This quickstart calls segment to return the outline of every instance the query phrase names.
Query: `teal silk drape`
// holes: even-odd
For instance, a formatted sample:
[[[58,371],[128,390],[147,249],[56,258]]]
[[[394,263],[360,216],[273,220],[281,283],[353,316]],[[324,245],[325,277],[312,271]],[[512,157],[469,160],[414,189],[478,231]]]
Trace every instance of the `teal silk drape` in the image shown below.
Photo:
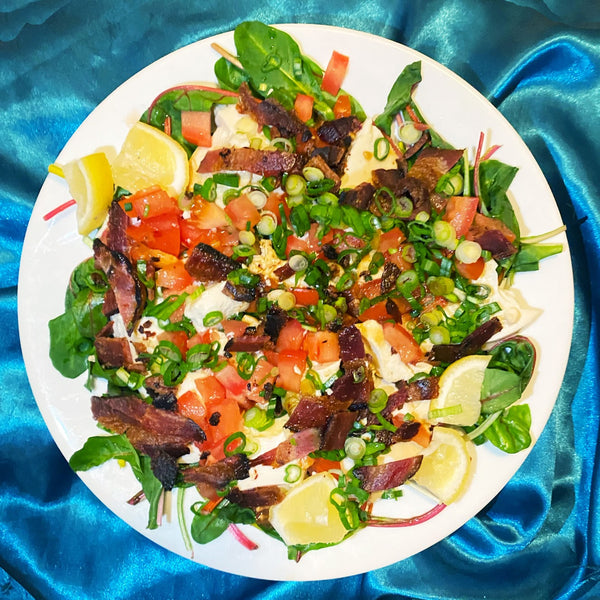
[[[600,271],[600,7],[598,0],[329,0],[320,4],[311,0],[225,2],[212,0],[94,0],[3,0],[0,10],[0,294],[2,345],[0,356],[0,598],[99,599],[225,598],[229,599],[324,598],[515,599],[600,598],[599,472],[596,463],[600,417],[598,318]],[[225,31],[250,18],[272,23],[302,22],[338,25],[381,35],[417,49],[445,65],[476,87],[505,115],[527,143],[548,179],[567,227],[575,275],[575,329],[567,373],[549,424],[522,468],[495,500],[452,536],[408,560],[359,576],[313,583],[282,583],[242,578],[214,571],[166,552],[129,528],[97,501],[68,466],[45,427],[29,387],[19,345],[16,296],[20,255],[28,220],[47,168],[81,122],[116,86],[159,57],[200,38]]]

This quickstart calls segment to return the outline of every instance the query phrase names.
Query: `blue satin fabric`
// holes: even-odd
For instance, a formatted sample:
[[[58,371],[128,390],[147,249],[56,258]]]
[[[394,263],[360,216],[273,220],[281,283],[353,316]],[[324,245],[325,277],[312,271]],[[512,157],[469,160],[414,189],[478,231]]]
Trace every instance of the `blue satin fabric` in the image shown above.
[[[0,12],[0,303],[3,327],[0,369],[0,598],[264,598],[386,598],[507,599],[600,598],[599,474],[597,469],[599,412],[598,318],[600,271],[600,5],[589,0],[418,0],[329,0],[323,4],[305,0],[247,0],[243,3],[208,0],[97,0],[93,3],[70,0],[3,0]],[[233,28],[240,21],[248,18],[272,22],[310,22],[343,26],[378,34],[411,46],[448,66],[480,90],[512,122],[534,154],[552,188],[567,227],[575,271],[576,319],[569,366],[555,409],[543,435],[519,472],[494,501],[452,536],[412,558],[365,575],[315,583],[280,583],[248,579],[213,571],[166,552],[130,529],[99,503],[72,472],[54,444],[40,416],[27,381],[18,339],[16,290],[20,254],[28,219],[48,166],[88,113],[121,82],[159,57],[197,39]]]

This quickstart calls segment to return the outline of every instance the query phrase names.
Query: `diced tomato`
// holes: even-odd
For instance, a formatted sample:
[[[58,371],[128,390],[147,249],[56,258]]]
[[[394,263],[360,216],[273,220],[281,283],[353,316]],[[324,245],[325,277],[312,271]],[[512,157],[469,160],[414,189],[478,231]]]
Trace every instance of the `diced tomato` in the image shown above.
[[[277,352],[273,350],[263,349],[263,353],[268,362],[274,366],[275,368],[278,364],[278,356],[279,356],[278,352]]]
[[[349,57],[341,54],[334,50],[327,67],[323,76],[321,87],[324,91],[334,96],[338,94],[347,71],[349,61]]]
[[[157,337],[158,341],[168,341],[174,344],[178,348],[182,355],[182,357],[185,357],[187,350],[187,343],[188,339],[187,334],[183,331],[162,331]]]
[[[251,401],[256,402],[264,401],[260,394],[263,390],[266,383],[274,384],[277,371],[274,372],[275,365],[265,358],[258,359],[253,373],[249,381],[250,387],[246,394],[246,398]]]
[[[297,304],[304,306],[313,306],[317,304],[319,299],[318,291],[312,288],[295,288],[290,291],[294,294]]]
[[[402,325],[396,323],[386,322],[382,324],[384,337],[396,351],[404,363],[413,363],[423,359],[424,355],[416,341],[412,336]]]
[[[293,250],[310,253],[311,250],[307,241],[299,238],[293,235],[289,235],[287,239],[286,250],[286,254],[288,258]]]
[[[334,105],[333,110],[335,118],[339,118],[351,116],[352,112],[351,100],[349,96],[345,94],[340,94],[337,99]]]
[[[225,457],[223,445],[226,439],[234,433],[241,430],[243,425],[241,412],[238,404],[235,399],[226,397],[224,398],[217,398],[206,402],[206,420],[207,424],[204,430],[207,438],[206,442],[200,447],[209,449],[213,457],[219,460]]]
[[[352,289],[354,296],[359,299],[365,297],[371,299],[375,298],[381,295],[381,278],[369,281],[357,283]]]
[[[211,111],[181,111],[181,134],[187,141],[198,146],[206,147],[210,147],[212,142],[211,131]]]
[[[453,196],[448,200],[443,218],[444,221],[449,222],[454,228],[458,239],[466,235],[475,217],[479,203],[479,197]]]
[[[391,249],[399,249],[401,244],[406,239],[404,234],[399,228],[395,227],[389,231],[381,234],[379,237],[378,245],[377,248],[380,252],[385,253]]]
[[[307,355],[306,351],[300,350],[285,350],[280,353],[278,359],[278,367],[279,371],[278,380],[278,385],[289,391],[297,393],[300,391],[300,386],[303,374],[306,368],[306,361]]]
[[[340,359],[340,348],[337,334],[328,331],[307,332],[304,342],[304,347],[311,361],[322,363],[334,362]]]
[[[194,281],[185,268],[183,261],[179,260],[170,265],[165,266],[159,269],[156,274],[156,285],[162,288],[167,288],[173,292],[180,292],[189,286],[193,285]]]
[[[180,396],[177,401],[179,413],[186,417],[191,419],[204,429],[205,425],[206,411],[205,403],[201,398],[199,394],[193,391],[188,391]]]
[[[149,248],[148,246],[142,243],[135,242],[131,244],[130,251],[130,256],[132,264],[136,264],[138,260],[150,262],[157,268],[161,268],[172,265],[179,260],[176,256],[154,249]]]
[[[312,114],[314,102],[314,100],[311,96],[299,93],[296,97],[294,104],[294,110],[296,114],[301,121],[306,122],[312,118]]]
[[[314,461],[309,470],[317,473],[327,471],[340,469],[340,462],[324,458],[325,457],[317,457]]]
[[[282,206],[285,215],[289,218],[290,213],[290,209],[285,201],[282,192],[272,191],[267,198],[267,202],[263,208],[263,212],[269,212],[273,214],[277,219],[278,223],[281,223],[281,217],[279,207]]]
[[[208,329],[201,332],[198,332],[188,339],[187,344],[187,348],[188,350],[199,344],[209,344],[218,339],[219,334],[213,330]]]
[[[231,220],[225,211],[215,203],[207,201],[198,196],[195,196],[190,210],[191,214],[191,219],[199,229],[225,228],[231,225]]]
[[[479,278],[482,274],[485,268],[485,261],[481,256],[478,260],[473,263],[466,263],[459,261],[455,259],[455,267],[459,274],[468,279],[475,280]]]
[[[212,229],[204,229],[200,228],[191,220],[183,220],[180,225],[181,237],[181,243],[188,248],[192,248],[199,243],[204,243],[212,247],[229,256],[232,254],[232,248],[239,244],[239,238],[237,230],[233,231],[218,228]]]
[[[486,231],[491,230],[499,230],[511,244],[517,238],[514,232],[498,218],[486,216],[480,213],[476,213],[471,227],[466,235],[467,239],[474,239]]]
[[[218,380],[225,388],[227,397],[242,399],[247,389],[247,381],[242,378],[235,367],[229,364],[222,369],[215,374],[215,375]]]
[[[231,335],[237,337],[243,335],[248,325],[246,322],[238,320],[231,319],[227,319],[220,322],[223,328],[226,335]]]
[[[278,337],[275,350],[281,352],[287,350],[300,350],[303,345],[304,338],[307,332],[299,321],[295,319],[289,319],[282,328]]]
[[[255,206],[246,195],[243,194],[238,197],[231,200],[225,208],[225,212],[231,219],[235,227],[239,230],[244,230],[247,228],[248,222],[252,228],[257,224],[260,219],[260,214]]]
[[[384,300],[377,303],[361,313],[358,317],[360,321],[375,320],[379,322],[383,322],[389,320],[391,317],[387,310],[386,305],[386,301]]]
[[[134,194],[120,198],[119,203],[125,212],[130,217],[136,217],[141,219],[152,218],[164,215],[180,215],[181,211],[178,206],[176,200],[170,197],[167,192],[158,186],[154,186],[139,191]]]
[[[413,264],[407,261],[403,257],[401,249],[400,251],[392,253],[386,253],[385,258],[386,262],[390,262],[394,264],[402,271],[413,269]]]
[[[144,219],[137,225],[131,225],[127,227],[127,235],[134,240],[142,243],[151,248],[165,252],[174,256],[178,256],[180,249],[180,220],[177,214],[172,213]]]
[[[220,382],[213,374],[206,377],[197,379],[195,381],[196,387],[201,397],[204,401],[206,403],[217,400],[224,399],[226,395],[225,387]]]

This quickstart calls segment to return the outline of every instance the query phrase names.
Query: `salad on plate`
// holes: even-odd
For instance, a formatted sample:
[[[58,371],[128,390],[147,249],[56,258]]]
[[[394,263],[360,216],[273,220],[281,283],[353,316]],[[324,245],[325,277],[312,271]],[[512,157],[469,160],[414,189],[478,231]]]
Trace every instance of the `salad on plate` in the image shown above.
[[[260,543],[248,524],[282,541],[294,561],[310,550],[338,544],[365,527],[410,527],[431,519],[468,491],[479,443],[513,454],[531,446],[531,409],[521,399],[537,364],[534,344],[521,332],[540,314],[512,286],[515,273],[538,269],[540,259],[561,252],[561,245],[539,243],[558,232],[524,239],[507,193],[518,169],[493,158],[498,146],[486,147],[483,133],[470,149],[452,147],[420,111],[412,96],[421,79],[421,62],[405,65],[389,92],[383,113],[369,116],[343,86],[349,57],[335,50],[325,70],[304,54],[290,34],[258,22],[244,22],[235,29],[235,52],[216,46],[215,84],[182,83],[161,93],[132,126],[116,158],[99,151],[50,170],[65,177],[74,200],[46,215],[47,220],[76,203],[78,231],[91,248],[90,257],[73,270],[66,293],[64,312],[49,322],[51,363],[67,378],[87,375],[92,415],[101,430],[70,457],[71,467],[80,472],[114,459],[130,466],[141,491],[126,502],[148,504],[148,528],[160,526],[166,496],[174,493],[185,546],[208,543],[227,531],[250,550]],[[430,499],[430,509],[402,518],[382,513],[383,501],[400,502],[408,486]],[[187,493],[195,498],[188,514],[183,501]]]

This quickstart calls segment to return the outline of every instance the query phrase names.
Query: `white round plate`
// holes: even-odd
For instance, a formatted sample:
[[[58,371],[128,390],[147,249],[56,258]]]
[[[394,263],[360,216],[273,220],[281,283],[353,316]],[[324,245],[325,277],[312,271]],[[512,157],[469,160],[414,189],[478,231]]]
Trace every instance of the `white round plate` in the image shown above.
[[[486,146],[502,145],[495,157],[520,169],[510,189],[526,236],[550,231],[562,224],[553,196],[530,151],[502,115],[481,95],[451,71],[423,55],[400,44],[365,33],[326,26],[299,24],[278,26],[297,39],[303,52],[325,66],[333,49],[351,57],[344,88],[357,98],[369,115],[381,113],[394,80],[407,64],[421,59],[423,79],[414,98],[428,122],[455,147],[467,147],[473,155],[481,131],[486,134]],[[18,293],[20,335],[25,362],[34,395],[51,434],[67,459],[90,437],[99,433],[91,414],[89,393],[84,387],[85,375],[75,380],[64,379],[53,367],[49,359],[48,321],[63,312],[64,292],[72,269],[92,253],[77,234],[74,209],[68,210],[45,223],[43,215],[70,198],[65,184],[59,177],[48,175],[34,207],[23,250]],[[207,546],[194,545],[193,561],[230,573],[272,580],[313,580],[338,578],[386,566],[420,552],[454,532],[496,496],[526,458],[528,451],[509,456],[486,444],[477,448],[476,468],[471,487],[462,500],[450,506],[428,522],[400,529],[366,528],[338,546],[307,553],[298,563],[288,560],[285,546],[249,525],[242,528],[260,547],[255,551],[246,550],[228,532]],[[55,161],[60,164],[103,148],[113,155],[118,150],[128,130],[160,92],[172,86],[191,81],[214,81],[213,65],[218,56],[211,46],[212,41],[236,52],[231,31],[187,46],[149,65],[118,88],[94,110],[74,134]],[[538,367],[528,390],[534,440],[538,438],[552,410],[566,367],[572,331],[573,303],[572,271],[566,237],[562,234],[552,241],[564,244],[564,252],[543,262],[540,271],[518,275],[516,285],[529,303],[545,311],[526,331],[538,349]],[[147,504],[129,505],[125,502],[140,489],[129,469],[120,469],[114,461],[78,475],[102,502],[136,530],[167,549],[190,558],[179,531],[175,514],[156,530],[146,530]],[[386,501],[385,508],[391,515],[416,516],[434,504],[410,488],[400,502]]]

